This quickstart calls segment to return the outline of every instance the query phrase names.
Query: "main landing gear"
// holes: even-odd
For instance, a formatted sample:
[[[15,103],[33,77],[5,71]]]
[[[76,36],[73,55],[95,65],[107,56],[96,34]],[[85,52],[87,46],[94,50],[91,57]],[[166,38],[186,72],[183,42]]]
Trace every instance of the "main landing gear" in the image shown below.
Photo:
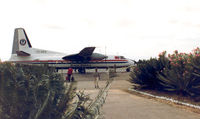
[[[78,71],[80,74],[85,74],[86,73],[86,69],[82,67],[83,68],[79,68]]]
[[[126,68],[126,72],[130,72],[130,67],[128,68]]]

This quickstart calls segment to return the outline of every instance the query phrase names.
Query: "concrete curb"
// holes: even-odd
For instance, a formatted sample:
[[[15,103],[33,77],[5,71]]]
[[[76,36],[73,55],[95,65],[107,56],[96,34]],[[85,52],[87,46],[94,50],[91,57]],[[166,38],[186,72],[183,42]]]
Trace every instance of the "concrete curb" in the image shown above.
[[[190,107],[197,109],[200,109],[200,106],[187,103],[172,99],[173,98],[169,98],[162,96],[158,96],[154,95],[144,92],[129,88],[128,90],[131,91],[135,92],[148,96],[155,98],[164,100],[172,102],[178,104]]]

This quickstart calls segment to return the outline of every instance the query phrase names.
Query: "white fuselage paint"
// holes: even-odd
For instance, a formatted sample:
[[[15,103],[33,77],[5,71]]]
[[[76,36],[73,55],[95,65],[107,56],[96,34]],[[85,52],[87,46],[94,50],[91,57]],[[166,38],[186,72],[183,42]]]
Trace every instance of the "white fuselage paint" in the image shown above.
[[[115,68],[123,67],[127,67],[131,65],[133,65],[133,63],[131,60],[127,59],[115,59],[115,56],[108,56],[108,58],[101,60],[92,60],[85,62],[80,62],[74,61],[64,60],[61,58],[67,54],[58,53],[60,54],[46,53],[49,51],[47,51],[43,50],[45,51],[38,53],[40,54],[33,54],[30,56],[17,56],[17,54],[14,54],[12,55],[10,60],[9,61],[16,63],[34,64],[47,64],[50,66],[58,68],[63,68],[74,67],[79,68],[77,67],[94,68],[100,68],[117,67]]]
[[[16,28],[15,30],[13,43],[13,47],[11,57],[8,62],[20,63],[31,64],[47,64],[50,66],[58,68],[67,68],[71,67],[78,68],[100,68],[117,67],[115,68],[122,67],[126,67],[132,65],[134,65],[133,61],[127,59],[122,56],[107,56],[97,53],[93,53],[95,47],[87,47],[80,51],[80,57],[77,58],[76,61],[72,58],[71,60],[67,60],[67,56],[73,56],[71,55],[66,55],[65,53],[61,53],[52,51],[44,50],[40,49],[32,48],[31,44],[24,29],[22,28]],[[78,58],[83,58],[79,60]],[[72,55],[75,56],[77,55]]]

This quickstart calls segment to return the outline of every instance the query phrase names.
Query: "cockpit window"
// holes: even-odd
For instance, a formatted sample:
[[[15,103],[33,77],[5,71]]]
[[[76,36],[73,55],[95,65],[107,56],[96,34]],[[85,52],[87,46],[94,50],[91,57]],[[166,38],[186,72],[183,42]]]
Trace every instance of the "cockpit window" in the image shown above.
[[[125,59],[125,57],[124,56],[120,56],[120,59]]]
[[[115,59],[125,59],[125,57],[123,56],[115,56]]]

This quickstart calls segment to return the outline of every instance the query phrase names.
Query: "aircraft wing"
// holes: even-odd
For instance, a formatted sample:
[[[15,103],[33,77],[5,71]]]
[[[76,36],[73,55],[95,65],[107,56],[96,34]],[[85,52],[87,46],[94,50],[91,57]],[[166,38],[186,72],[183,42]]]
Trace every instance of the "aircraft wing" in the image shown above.
[[[69,55],[68,55],[62,58],[62,59],[66,60],[75,61],[89,61],[91,58],[91,56],[93,52],[95,49],[95,47],[87,47],[83,49],[79,52],[80,53]]]

